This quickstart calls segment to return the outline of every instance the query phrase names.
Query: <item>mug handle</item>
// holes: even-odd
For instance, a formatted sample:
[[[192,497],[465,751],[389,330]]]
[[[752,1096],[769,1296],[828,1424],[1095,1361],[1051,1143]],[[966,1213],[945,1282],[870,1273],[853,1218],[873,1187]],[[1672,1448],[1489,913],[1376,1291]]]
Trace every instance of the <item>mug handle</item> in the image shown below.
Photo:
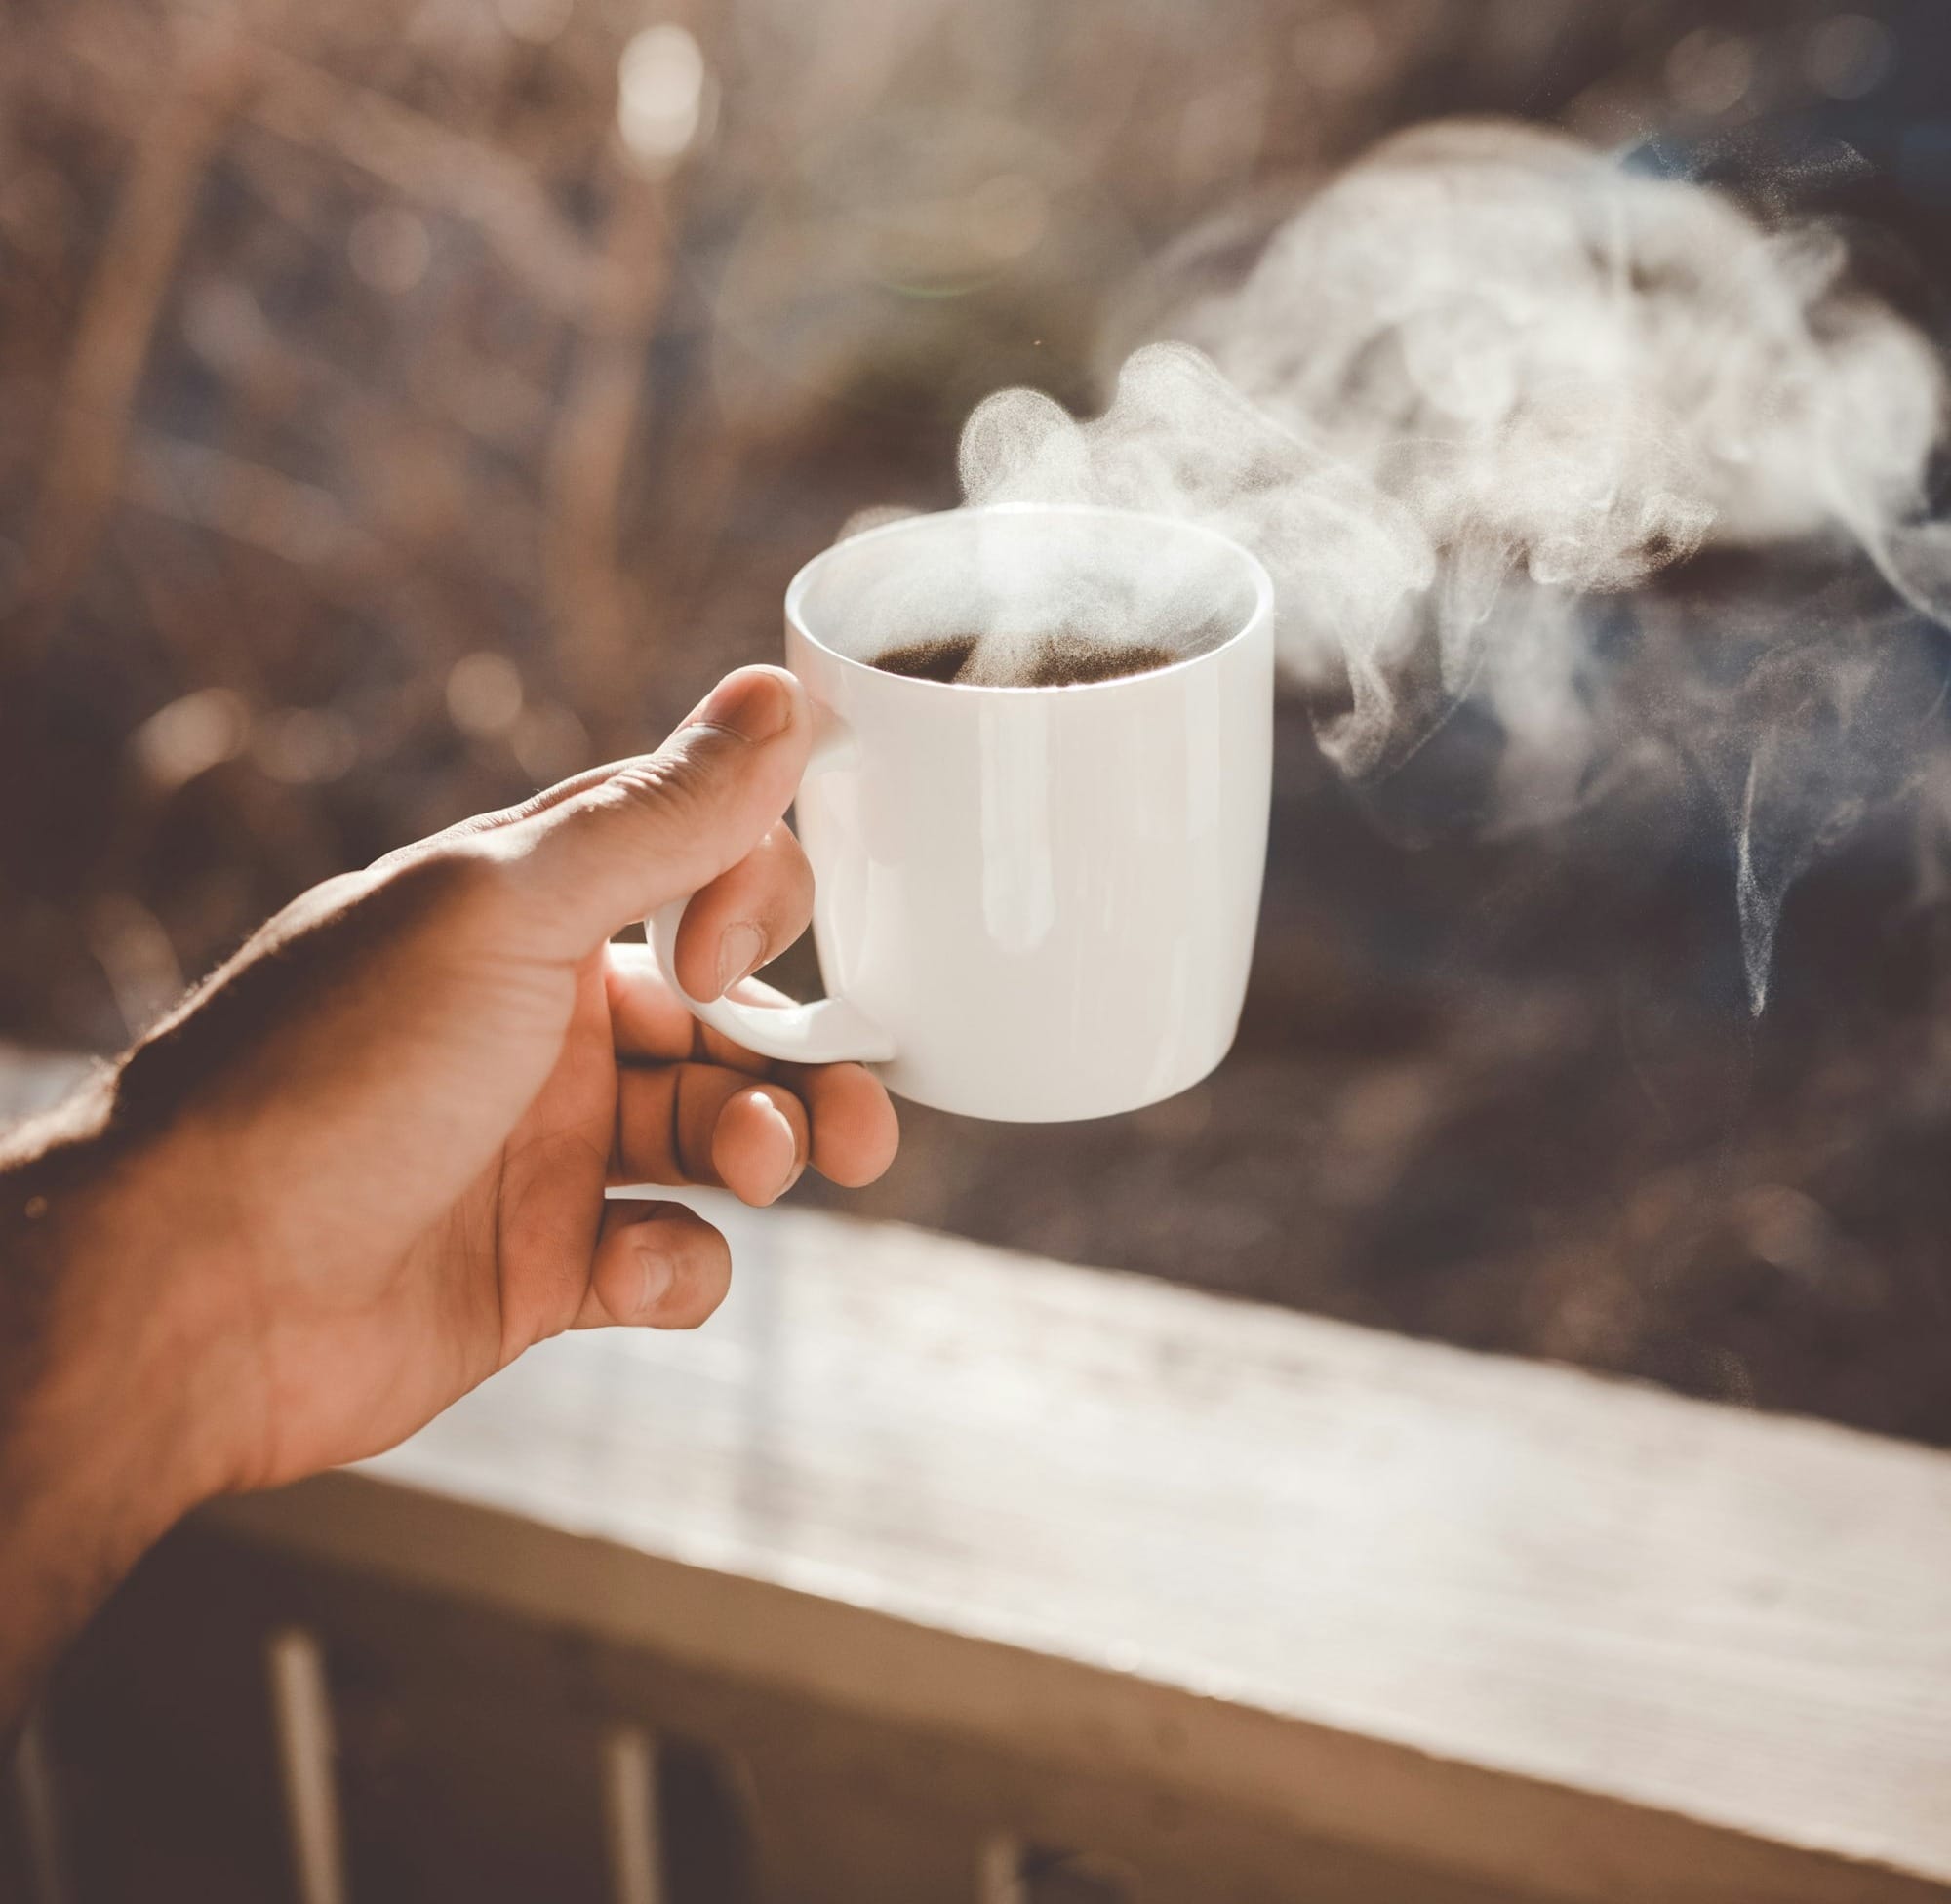
[[[807,1064],[888,1061],[896,1054],[893,1038],[855,1005],[841,997],[776,1006],[755,1006],[725,998],[699,1002],[687,993],[677,977],[675,953],[679,928],[690,896],[665,903],[645,922],[647,936],[663,980],[697,1019],[766,1058]],[[855,745],[852,734],[827,708],[816,707],[816,737],[803,778],[854,763]]]

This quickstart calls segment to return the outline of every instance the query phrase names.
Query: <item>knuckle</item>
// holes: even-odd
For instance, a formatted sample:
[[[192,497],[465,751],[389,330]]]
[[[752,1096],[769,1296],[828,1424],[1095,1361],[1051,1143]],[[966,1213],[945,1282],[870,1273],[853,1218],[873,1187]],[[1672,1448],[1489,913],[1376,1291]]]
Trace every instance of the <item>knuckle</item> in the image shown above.
[[[464,838],[399,862],[383,871],[360,904],[378,931],[458,931],[494,912],[507,889],[507,863]]]
[[[719,776],[705,750],[688,748],[652,755],[623,767],[594,794],[597,804],[653,809],[682,816],[701,809],[713,796]]]
[[[483,851],[475,839],[462,838],[385,868],[375,890],[373,899],[405,923],[437,919],[444,922],[478,912],[496,902],[505,889],[507,872],[501,857]]]

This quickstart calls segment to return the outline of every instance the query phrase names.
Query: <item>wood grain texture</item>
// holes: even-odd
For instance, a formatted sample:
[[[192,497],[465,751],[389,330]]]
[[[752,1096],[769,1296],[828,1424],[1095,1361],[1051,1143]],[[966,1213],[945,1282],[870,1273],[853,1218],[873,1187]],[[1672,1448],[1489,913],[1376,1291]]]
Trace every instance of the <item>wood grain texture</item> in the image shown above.
[[[579,1334],[537,1350],[403,1448],[361,1470],[220,1509],[224,1527],[896,1721],[1168,1787],[1295,1830],[1542,1894],[1583,1898],[1872,1898],[1951,1894],[1951,1458],[1809,1422],[1755,1417],[1549,1368],[1487,1358],[911,1232],[778,1210],[758,1218],[701,1198],[733,1235],[740,1273],[725,1311],[697,1335]]]

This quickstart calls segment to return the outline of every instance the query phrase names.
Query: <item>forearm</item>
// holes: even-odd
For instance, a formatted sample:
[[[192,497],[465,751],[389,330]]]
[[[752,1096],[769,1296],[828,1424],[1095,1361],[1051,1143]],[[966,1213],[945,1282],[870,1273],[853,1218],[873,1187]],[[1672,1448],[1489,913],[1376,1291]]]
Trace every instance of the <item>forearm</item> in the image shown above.
[[[54,1658],[144,1550],[192,1503],[184,1382],[171,1380],[170,1304],[127,1299],[170,1273],[157,1224],[130,1220],[140,1198],[134,1170],[105,1138],[107,1089],[100,1085],[0,1149],[0,1739],[18,1726]]]

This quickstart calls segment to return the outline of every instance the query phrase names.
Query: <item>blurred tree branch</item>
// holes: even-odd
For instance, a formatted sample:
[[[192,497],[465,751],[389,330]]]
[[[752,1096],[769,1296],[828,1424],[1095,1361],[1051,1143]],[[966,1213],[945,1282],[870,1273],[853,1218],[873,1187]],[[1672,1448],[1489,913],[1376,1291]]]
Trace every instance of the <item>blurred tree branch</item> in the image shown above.
[[[255,123],[295,144],[330,152],[405,198],[475,224],[531,296],[560,316],[575,319],[591,304],[593,275],[588,246],[522,165],[372,90],[343,83],[322,67],[268,46],[259,52],[260,81],[248,109]]]
[[[18,628],[15,665],[33,667],[83,573],[117,488],[133,407],[159,309],[167,296],[202,178],[249,76],[249,59],[245,43],[219,28],[179,35],[179,62],[165,75],[164,92],[130,150],[121,195],[89,282],[81,321],[61,378],[56,425],[29,535],[24,615]]]
[[[631,595],[618,569],[618,501],[638,421],[647,360],[667,280],[666,184],[625,171],[617,183],[605,231],[597,297],[579,332],[551,444],[545,482],[548,517],[544,554],[555,652],[570,683],[598,705],[626,664],[632,620]]]

